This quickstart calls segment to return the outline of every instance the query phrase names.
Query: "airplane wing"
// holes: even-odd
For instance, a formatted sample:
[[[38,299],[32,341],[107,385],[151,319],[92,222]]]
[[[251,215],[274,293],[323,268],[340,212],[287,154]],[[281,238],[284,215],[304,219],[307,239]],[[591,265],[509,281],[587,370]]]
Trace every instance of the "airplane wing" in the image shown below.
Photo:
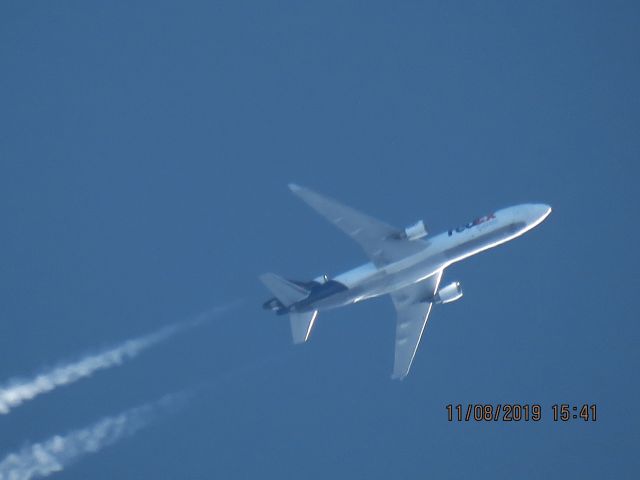
[[[429,316],[433,304],[432,299],[438,288],[443,271],[441,270],[422,281],[391,293],[392,299],[397,312],[397,318],[395,348],[395,358],[392,379],[402,379],[408,374]]]
[[[367,255],[376,266],[381,266],[405,258],[422,250],[427,246],[426,242],[418,239],[410,240],[401,238],[402,230],[398,229],[329,198],[294,184],[289,184],[289,189],[315,210],[360,244]]]

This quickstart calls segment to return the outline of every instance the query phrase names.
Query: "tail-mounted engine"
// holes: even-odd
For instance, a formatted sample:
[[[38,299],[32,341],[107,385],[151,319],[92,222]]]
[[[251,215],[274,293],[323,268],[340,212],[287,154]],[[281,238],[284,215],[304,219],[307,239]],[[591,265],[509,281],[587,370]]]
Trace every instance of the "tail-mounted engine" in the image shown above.
[[[273,311],[277,313],[282,312],[280,311],[286,310],[284,305],[276,298],[274,297],[263,303],[263,307],[264,309]]]
[[[459,299],[463,296],[462,288],[459,282],[452,282],[452,283],[442,288],[440,288],[434,298],[435,303],[442,304],[450,303]]]

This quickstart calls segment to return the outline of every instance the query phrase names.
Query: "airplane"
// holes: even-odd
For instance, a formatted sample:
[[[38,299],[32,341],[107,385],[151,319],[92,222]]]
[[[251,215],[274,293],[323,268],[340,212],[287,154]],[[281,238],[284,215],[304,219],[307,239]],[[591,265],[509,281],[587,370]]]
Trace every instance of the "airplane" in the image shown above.
[[[545,204],[523,204],[502,209],[430,238],[422,220],[404,229],[398,229],[311,190],[292,183],[288,185],[292,192],[359,244],[369,258],[369,262],[332,278],[322,275],[306,282],[285,279],[272,273],[263,274],[259,278],[274,296],[262,305],[280,315],[288,314],[294,344],[304,343],[308,340],[319,311],[340,307],[387,294],[391,296],[397,315],[395,342],[395,355],[392,379],[403,379],[408,375],[433,305],[451,303],[461,298],[463,294],[460,283],[456,281],[440,288],[443,271],[452,264],[521,236],[544,221],[551,212],[551,207]]]

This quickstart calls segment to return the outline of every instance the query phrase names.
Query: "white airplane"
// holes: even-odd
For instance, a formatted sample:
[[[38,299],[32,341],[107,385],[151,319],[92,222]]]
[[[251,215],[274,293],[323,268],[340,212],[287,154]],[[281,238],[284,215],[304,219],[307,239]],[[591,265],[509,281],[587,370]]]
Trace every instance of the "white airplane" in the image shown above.
[[[426,239],[427,231],[422,220],[404,230],[398,229],[296,184],[290,184],[289,188],[310,206],[361,245],[371,262],[331,278],[324,274],[308,282],[287,280],[271,273],[261,275],[260,279],[275,297],[264,303],[263,307],[279,314],[288,314],[294,343],[307,342],[319,311],[339,307],[389,293],[397,312],[394,368],[392,379],[402,379],[408,374],[433,305],[450,303],[462,297],[463,293],[459,281],[440,288],[440,283],[444,270],[454,263],[518,237],[541,223],[551,212],[551,207],[544,204],[524,204],[506,208],[476,219],[462,226]]]

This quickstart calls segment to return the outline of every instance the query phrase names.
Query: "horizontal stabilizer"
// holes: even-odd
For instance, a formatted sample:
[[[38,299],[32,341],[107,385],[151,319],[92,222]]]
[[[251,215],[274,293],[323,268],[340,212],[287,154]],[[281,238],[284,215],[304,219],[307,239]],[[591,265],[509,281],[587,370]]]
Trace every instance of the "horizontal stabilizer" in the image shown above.
[[[309,291],[294,283],[280,277],[272,273],[266,273],[259,276],[259,278],[264,284],[283,305],[287,307],[305,298],[309,295]]]
[[[307,341],[313,327],[318,311],[316,310],[309,312],[299,312],[290,314],[290,322],[293,340],[295,344],[303,343]]]

